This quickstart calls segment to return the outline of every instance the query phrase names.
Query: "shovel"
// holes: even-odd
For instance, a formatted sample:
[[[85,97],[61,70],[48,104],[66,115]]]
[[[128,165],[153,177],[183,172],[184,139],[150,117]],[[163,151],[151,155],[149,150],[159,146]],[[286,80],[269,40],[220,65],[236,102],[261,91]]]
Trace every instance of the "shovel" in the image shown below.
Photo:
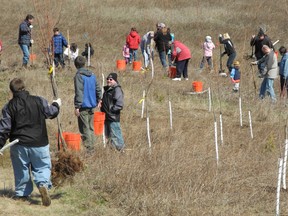
[[[222,47],[220,44],[220,65],[219,76],[227,77],[227,74],[225,73],[225,69],[223,69],[222,58]]]

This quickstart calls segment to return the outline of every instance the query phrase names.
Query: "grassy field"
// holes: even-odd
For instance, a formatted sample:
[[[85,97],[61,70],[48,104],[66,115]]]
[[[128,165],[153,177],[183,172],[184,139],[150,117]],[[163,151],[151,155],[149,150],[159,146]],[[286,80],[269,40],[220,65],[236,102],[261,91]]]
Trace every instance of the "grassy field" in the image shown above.
[[[4,46],[0,68],[0,108],[11,98],[8,86],[10,80],[15,77],[23,78],[31,94],[41,95],[52,101],[52,90],[41,50],[42,43],[41,34],[46,27],[41,24],[45,18],[45,12],[49,12],[50,22],[54,21],[66,37],[68,29],[70,34],[70,42],[75,42],[83,52],[85,42],[91,42],[96,52],[92,60],[93,70],[102,85],[102,73],[105,77],[112,71],[116,71],[116,60],[122,59],[122,48],[131,27],[135,26],[141,35],[154,29],[157,22],[163,22],[170,27],[176,38],[187,45],[191,50],[193,56],[189,66],[189,81],[174,82],[164,76],[158,56],[155,57],[155,75],[146,100],[148,112],[141,118],[141,104],[142,92],[147,89],[151,79],[151,73],[133,72],[130,65],[125,72],[119,73],[119,80],[125,94],[125,106],[120,120],[127,148],[123,155],[103,146],[102,137],[98,137],[96,153],[88,157],[82,152],[78,153],[85,165],[85,170],[75,176],[73,180],[51,191],[52,205],[47,208],[41,206],[41,200],[37,190],[33,193],[30,203],[11,200],[14,186],[12,169],[8,151],[0,160],[0,215],[22,216],[35,215],[103,215],[107,216],[138,215],[160,216],[209,215],[275,215],[276,203],[276,191],[278,172],[278,159],[284,155],[285,128],[287,116],[286,100],[278,98],[277,104],[271,104],[269,98],[259,102],[257,96],[261,80],[256,75],[256,68],[252,69],[244,56],[252,54],[249,42],[252,34],[256,34],[259,26],[265,24],[272,41],[280,40],[275,49],[287,44],[287,18],[288,7],[285,0],[275,2],[266,0],[243,1],[221,0],[217,1],[181,0],[173,2],[166,0],[153,1],[111,0],[106,1],[90,0],[80,0],[51,1],[45,0],[40,2],[13,0],[2,5],[0,33]],[[241,95],[232,91],[232,84],[229,79],[216,76],[219,69],[219,46],[214,52],[215,73],[209,74],[206,70],[201,73],[197,71],[202,57],[201,45],[206,35],[211,35],[215,44],[219,33],[229,33],[237,49],[237,59],[241,64]],[[59,95],[62,99],[61,120],[64,131],[78,132],[77,120],[74,114],[73,100],[74,94],[73,79],[76,69],[72,66],[56,73]],[[21,69],[21,51],[17,44],[18,26],[29,12],[36,17],[32,36],[36,39],[34,51],[37,55],[37,59],[30,70]],[[192,83],[196,80],[203,81],[205,90],[211,86],[212,96],[212,111],[208,110],[208,94],[187,95],[192,89]],[[219,161],[217,166],[214,139],[214,120],[219,124],[219,113],[223,114],[223,133],[224,143],[220,144],[220,130],[218,127]],[[47,122],[53,158],[57,150],[57,124],[55,119]],[[281,189],[281,215],[288,215],[287,201],[288,197],[287,190]],[[147,113],[150,119],[151,148],[148,147],[146,124]],[[173,114],[173,130],[170,129],[168,102],[170,98]],[[254,140],[250,136],[248,111],[252,113]],[[242,99],[243,127],[240,126],[239,107],[239,95]],[[279,79],[275,79],[275,89],[279,96]],[[257,95],[253,83],[253,75],[256,81]],[[47,33],[43,37],[49,39],[51,35]],[[142,60],[140,49],[138,57]]]

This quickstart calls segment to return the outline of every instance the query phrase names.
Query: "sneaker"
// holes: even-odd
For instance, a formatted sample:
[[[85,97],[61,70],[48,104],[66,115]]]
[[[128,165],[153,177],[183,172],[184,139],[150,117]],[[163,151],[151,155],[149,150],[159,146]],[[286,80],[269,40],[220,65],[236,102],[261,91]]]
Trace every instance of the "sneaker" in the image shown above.
[[[173,78],[175,79],[171,79],[174,81],[181,81],[181,78]]]
[[[42,203],[43,206],[50,206],[51,202],[51,199],[49,195],[47,187],[43,186],[41,186],[38,188],[41,195]]]
[[[186,78],[185,78],[186,81],[190,79]]]

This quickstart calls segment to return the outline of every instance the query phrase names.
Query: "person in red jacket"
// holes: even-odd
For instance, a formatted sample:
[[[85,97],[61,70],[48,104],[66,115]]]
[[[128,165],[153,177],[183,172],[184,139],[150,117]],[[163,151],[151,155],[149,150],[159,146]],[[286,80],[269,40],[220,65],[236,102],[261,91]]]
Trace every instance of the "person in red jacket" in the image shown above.
[[[132,61],[137,61],[137,51],[139,47],[140,42],[141,40],[140,41],[140,36],[137,31],[135,27],[133,27],[130,32],[126,39],[126,42],[129,46],[130,58],[130,62],[129,62],[131,65]]]
[[[177,73],[175,78],[171,80],[177,81],[181,81],[181,74],[183,74],[184,79],[187,80],[188,80],[188,65],[189,61],[191,58],[191,53],[189,49],[189,48],[179,41],[177,41],[177,40],[172,43],[172,57],[173,63],[175,60]]]

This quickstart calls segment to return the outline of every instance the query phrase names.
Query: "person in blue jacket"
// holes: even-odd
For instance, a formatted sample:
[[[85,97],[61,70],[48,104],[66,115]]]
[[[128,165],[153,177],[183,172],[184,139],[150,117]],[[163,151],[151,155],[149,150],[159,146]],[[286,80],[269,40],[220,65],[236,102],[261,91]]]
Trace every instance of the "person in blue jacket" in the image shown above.
[[[79,56],[75,59],[74,64],[77,69],[76,76],[75,74],[74,81],[75,95],[74,100],[75,114],[78,119],[78,126],[81,136],[83,144],[88,151],[94,150],[95,140],[96,142],[94,131],[94,108],[97,107],[102,95],[100,86],[98,84],[97,79],[94,73],[88,69],[84,68],[86,60],[84,56]]]
[[[240,83],[240,75],[241,77],[240,69],[240,65],[239,61],[235,61],[234,60],[233,65],[230,75],[231,80],[234,85],[233,90],[234,92],[238,92],[239,91]]]
[[[18,43],[23,53],[23,62],[22,66],[26,69],[29,62],[30,52],[29,50],[33,43],[33,41],[31,37],[31,29],[33,28],[32,24],[34,20],[34,16],[30,14],[28,14],[25,19],[19,26],[19,32],[18,39]]]
[[[281,89],[280,93],[280,97],[285,97],[285,93],[287,90],[287,96],[288,94],[288,86],[287,82],[288,76],[288,55],[287,48],[283,46],[282,45],[279,49],[279,52],[282,57],[281,60],[278,65],[279,66],[280,84]]]
[[[56,27],[53,29],[54,35],[52,38],[53,44],[52,43],[53,47],[54,61],[56,67],[60,66],[59,65],[59,62],[63,69],[64,67],[65,69],[65,64],[63,54],[63,47],[69,47],[69,46],[65,37],[60,33],[59,28]]]

